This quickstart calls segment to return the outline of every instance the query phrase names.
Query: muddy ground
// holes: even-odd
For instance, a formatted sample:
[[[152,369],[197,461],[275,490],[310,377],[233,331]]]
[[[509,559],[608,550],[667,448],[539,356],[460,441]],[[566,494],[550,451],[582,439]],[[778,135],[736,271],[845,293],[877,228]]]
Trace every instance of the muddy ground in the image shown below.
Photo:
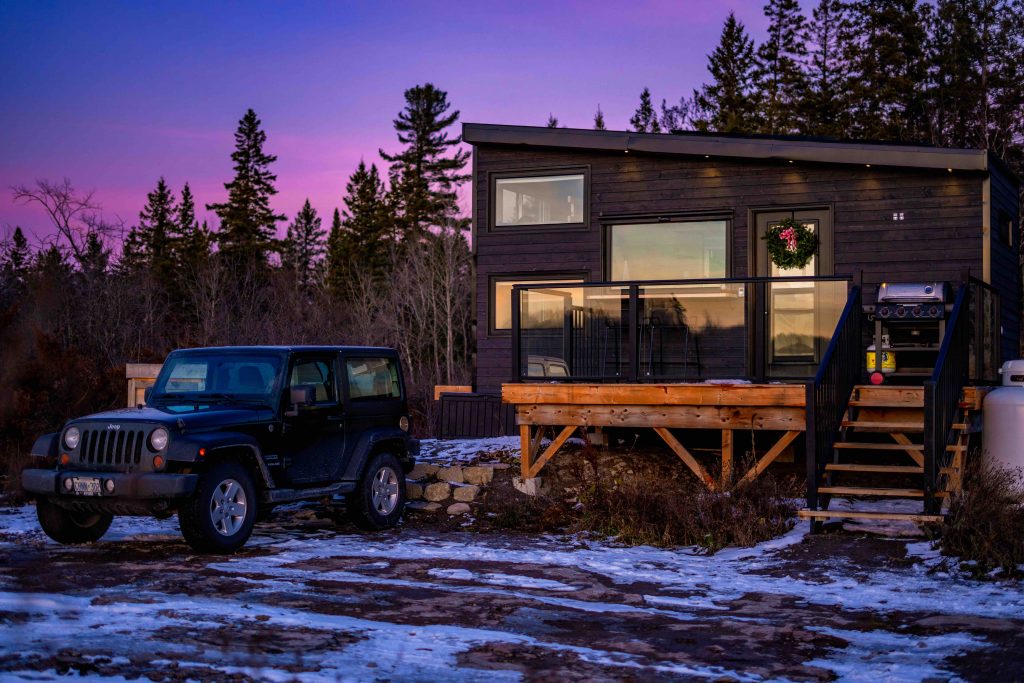
[[[0,678],[48,680],[64,676],[164,680],[766,680],[1019,680],[1024,670],[1024,589],[1015,584],[970,581],[918,540],[880,538],[850,530],[810,537],[798,527],[784,537],[749,550],[726,550],[710,558],[693,552],[621,547],[588,538],[463,531],[414,523],[390,532],[366,534],[330,517],[322,506],[308,505],[277,511],[240,554],[227,558],[194,555],[177,535],[176,522],[119,518],[106,538],[94,546],[68,548],[56,545],[38,533],[31,506],[0,509]]]

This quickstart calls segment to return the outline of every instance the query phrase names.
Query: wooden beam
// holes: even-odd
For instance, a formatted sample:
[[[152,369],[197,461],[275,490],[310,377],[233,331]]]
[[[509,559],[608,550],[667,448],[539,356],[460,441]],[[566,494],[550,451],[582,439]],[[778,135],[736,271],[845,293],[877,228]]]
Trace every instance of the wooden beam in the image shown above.
[[[575,431],[578,428],[574,426],[566,426],[554,440],[549,445],[545,451],[529,469],[527,478],[532,478],[536,476],[544,466],[555,454],[565,442]]]
[[[920,523],[941,522],[945,519],[942,515],[927,515],[908,513],[880,512],[870,511],[847,511],[809,510],[798,510],[798,517],[806,519],[817,519],[832,518],[884,520],[894,520],[916,522]]]
[[[727,490],[732,483],[734,458],[733,447],[733,431],[728,429],[722,429],[721,475],[721,490]]]
[[[434,400],[436,401],[440,399],[442,393],[472,393],[472,386],[466,385],[434,385]]]
[[[520,424],[520,430],[521,452],[521,476],[524,480],[528,478],[531,461],[531,426],[527,424]]]
[[[715,490],[715,481],[706,470],[672,434],[668,429],[661,427],[657,427],[653,429],[667,444],[673,451],[710,490]]]
[[[511,383],[502,385],[502,399],[504,403],[521,404],[625,405],[766,406],[775,406],[801,408],[805,406],[806,391],[803,385],[771,384],[741,384],[731,385],[709,384],[565,384]]]
[[[517,419],[520,424],[625,427],[661,427],[676,428],[802,431],[806,430],[806,414],[803,408],[777,407],[676,406],[606,405],[531,404],[517,406]]]
[[[919,466],[924,467],[924,456],[921,448],[919,444],[915,444],[905,435],[901,433],[890,433],[891,437],[900,445],[909,447],[904,450],[910,458]]]
[[[743,477],[739,482],[738,487],[744,485],[752,481],[764,471],[801,432],[792,430],[786,432],[769,450]]]

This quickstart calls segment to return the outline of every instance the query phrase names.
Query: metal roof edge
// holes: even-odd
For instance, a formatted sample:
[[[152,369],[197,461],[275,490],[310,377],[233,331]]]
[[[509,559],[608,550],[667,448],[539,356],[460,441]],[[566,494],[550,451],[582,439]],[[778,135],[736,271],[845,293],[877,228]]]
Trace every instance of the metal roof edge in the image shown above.
[[[492,144],[609,151],[634,151],[647,153],[813,162],[817,163],[854,164],[970,171],[988,171],[989,156],[986,150],[925,147],[869,143],[792,140],[762,137],[731,137],[682,133],[660,134],[488,124],[464,123],[462,137],[469,145]]]

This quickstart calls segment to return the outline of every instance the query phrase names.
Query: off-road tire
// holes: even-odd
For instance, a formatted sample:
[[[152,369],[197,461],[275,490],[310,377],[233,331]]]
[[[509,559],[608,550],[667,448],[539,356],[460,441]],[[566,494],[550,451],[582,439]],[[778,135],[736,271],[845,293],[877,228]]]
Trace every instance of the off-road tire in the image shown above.
[[[399,460],[392,453],[383,452],[372,455],[365,468],[354,492],[347,497],[347,507],[350,520],[358,527],[365,530],[380,530],[395,527],[398,523],[404,510],[406,499],[404,470]],[[375,503],[375,482],[380,493],[380,479],[383,471],[388,482],[386,488],[388,494],[384,513],[380,509],[381,498]]]
[[[218,554],[230,554],[242,547],[251,535],[258,511],[257,493],[250,472],[238,462],[224,461],[214,465],[200,477],[195,493],[183,503],[179,510],[179,526],[186,541],[196,552]]]
[[[114,516],[107,513],[74,511],[63,508],[42,497],[37,502],[37,515],[40,525],[48,537],[62,544],[82,544],[96,542],[107,532]]]

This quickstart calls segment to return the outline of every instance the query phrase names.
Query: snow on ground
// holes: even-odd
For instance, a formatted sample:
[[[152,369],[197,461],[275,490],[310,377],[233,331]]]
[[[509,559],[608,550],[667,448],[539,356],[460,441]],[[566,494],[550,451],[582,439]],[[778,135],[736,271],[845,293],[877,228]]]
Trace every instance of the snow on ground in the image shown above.
[[[421,453],[418,460],[422,462],[442,465],[467,463],[481,457],[488,461],[495,460],[500,457],[511,458],[519,458],[520,442],[518,437],[496,437],[481,439],[421,439]]]
[[[229,558],[193,558],[179,540],[176,521],[118,517],[105,541],[93,547],[62,548],[42,538],[31,506],[0,511],[0,554],[23,557],[33,543],[68,574],[68,591],[31,591],[8,570],[0,570],[0,663],[31,653],[52,652],[71,641],[77,651],[133,658],[156,652],[169,663],[195,667],[201,679],[212,670],[283,681],[299,670],[305,679],[516,680],[521,672],[508,668],[477,668],[470,656],[481,649],[528,648],[589,666],[636,674],[757,680],[788,677],[785,672],[718,664],[711,660],[635,645],[676,629],[700,629],[712,622],[715,631],[777,628],[778,613],[758,606],[765,600],[777,601],[809,616],[809,626],[786,625],[827,641],[801,664],[808,671],[830,672],[842,680],[911,680],[951,676],[947,659],[960,653],[982,652],[992,644],[976,633],[915,629],[909,633],[899,623],[907,614],[940,615],[943,619],[1018,620],[1024,612],[1024,588],[1017,584],[981,583],[936,570],[941,560],[926,542],[907,546],[916,564],[851,569],[848,559],[824,557],[810,566],[791,567],[786,559],[801,547],[807,527],[802,523],[782,537],[749,549],[728,549],[710,557],[693,551],[618,546],[605,541],[557,536],[530,537],[403,530],[396,533],[367,535],[326,530],[307,533],[258,528],[249,553]],[[117,582],[76,583],[74,566],[86,569],[102,562],[121,562],[105,574],[118,574],[132,555],[159,550],[193,570],[235,586],[237,591],[196,592],[162,586],[159,568]],[[300,630],[321,646],[254,654],[219,646],[233,629],[258,629],[272,639],[281,631]],[[615,626],[601,626],[598,635],[582,640],[557,634],[555,625],[567,620],[583,630],[588,624],[660,623],[656,631],[641,630],[621,643],[609,637]],[[438,596],[405,612],[392,596]],[[851,626],[853,615],[866,611],[876,615],[872,630]],[[504,603],[515,606],[509,617],[492,617],[488,611]],[[103,555],[124,547],[113,561]],[[475,609],[489,615],[474,620]]]

